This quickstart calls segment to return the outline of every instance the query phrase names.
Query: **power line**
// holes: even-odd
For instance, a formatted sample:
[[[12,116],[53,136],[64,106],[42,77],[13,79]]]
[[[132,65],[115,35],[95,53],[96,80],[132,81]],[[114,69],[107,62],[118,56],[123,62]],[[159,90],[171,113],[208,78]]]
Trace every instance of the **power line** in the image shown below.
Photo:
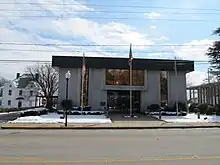
[[[12,42],[0,42],[0,45],[9,45],[26,46],[66,46],[83,47],[125,47],[130,45],[128,44],[100,44],[102,45],[96,44],[73,44],[69,43],[67,44],[59,43],[55,44],[47,43],[43,44],[29,43]],[[177,47],[181,46],[180,47],[198,47],[208,46],[212,46],[212,44],[202,44],[198,45],[188,44],[154,44],[156,45],[152,44],[147,45],[137,44],[138,45],[133,44],[133,46],[138,47],[147,47],[152,46],[161,47],[165,47],[170,46]]]
[[[24,63],[22,62],[27,63],[33,63],[31,62],[38,63],[52,63],[52,61],[46,60],[48,61],[44,60],[13,60],[15,59],[9,60],[1,60],[0,58],[0,63],[3,63],[1,62],[6,63],[11,63],[12,61],[12,63],[16,62],[17,63],[21,62]],[[204,64],[202,63],[206,64],[207,63],[208,65],[209,61],[195,60],[189,60],[192,61],[195,63],[197,63]],[[163,59],[166,60],[174,60],[172,59]],[[171,62],[169,61],[162,61],[165,62]],[[148,59],[153,59],[151,58],[145,58]]]
[[[134,21],[143,20],[160,21],[164,21],[179,22],[189,22],[193,23],[204,22],[214,22],[219,23],[220,21],[218,20],[201,20],[191,19],[193,20],[189,19],[163,19],[157,18],[151,19],[146,18],[142,17],[144,18],[130,17],[114,17],[116,18],[110,17],[88,17],[82,16],[84,17],[80,17],[81,19],[90,19],[107,20],[130,20]],[[10,15],[6,15],[4,16],[0,16],[0,17],[5,18],[3,17],[12,18],[47,18],[45,19],[54,18],[61,18],[58,16],[46,16],[46,15],[44,16],[40,15],[36,16],[32,15],[34,16],[16,16]],[[74,18],[78,19],[80,18],[79,17],[71,16],[62,16],[62,18],[71,18],[75,19]]]
[[[35,49],[37,50],[29,49],[18,49],[4,48],[0,48],[0,51],[14,51],[29,52],[61,52],[66,53],[64,52],[69,53],[67,52],[72,53],[78,53],[81,51],[79,50],[47,50]],[[127,53],[127,51],[121,51],[107,50],[103,51],[93,50],[89,50],[87,51],[82,51],[84,52],[88,52],[93,53],[91,52],[100,53]],[[141,53],[162,53],[160,54],[165,53],[172,53],[175,51],[166,51],[168,50],[160,51],[143,51],[140,50],[139,49],[138,54]],[[186,53],[197,52],[201,53],[201,51],[180,51],[178,52],[184,53],[184,52]]]
[[[20,62],[26,62],[24,63],[29,62],[27,63],[31,62],[42,63],[51,63],[51,61],[47,61],[37,60],[0,60],[0,63],[4,62],[2,63],[7,62],[5,63],[10,62],[8,63],[13,62],[17,62],[15,63]]]
[[[109,13],[113,14],[117,13],[122,14],[122,13],[127,14],[135,14],[133,13],[140,14],[151,14],[151,12],[137,11],[118,11],[112,10],[114,11],[86,11],[88,13]],[[198,14],[207,15],[216,15],[220,14],[220,13],[216,12],[215,13],[199,12],[200,13],[196,12],[167,12],[161,11],[158,13],[163,14],[176,14],[185,15],[183,14],[190,15],[194,15]],[[39,9],[1,9],[0,7],[0,11],[4,11],[5,13],[5,11],[16,12],[20,11],[23,12],[38,11],[42,12],[47,10],[46,8],[45,10]],[[85,11],[72,11],[74,13],[85,13]],[[51,11],[63,11],[60,9],[54,9]]]
[[[219,9],[213,8],[187,8],[173,7],[157,6],[151,6],[135,5],[120,5],[104,4],[106,5],[100,4],[79,4],[63,3],[49,3],[51,4],[45,3],[37,3],[29,2],[31,3],[24,2],[20,3],[22,2],[1,2],[0,4],[12,4],[17,5],[15,4],[26,5],[36,5],[53,6],[75,6],[84,5],[88,7],[108,7],[125,8],[150,8],[165,9],[178,10],[176,9],[191,10],[199,10],[216,11],[220,11]]]

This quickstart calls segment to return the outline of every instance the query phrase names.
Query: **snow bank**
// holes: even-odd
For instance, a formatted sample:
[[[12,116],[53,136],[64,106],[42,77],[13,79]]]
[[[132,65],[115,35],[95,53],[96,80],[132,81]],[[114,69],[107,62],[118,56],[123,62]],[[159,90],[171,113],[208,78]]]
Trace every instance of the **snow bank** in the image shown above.
[[[13,121],[9,121],[9,123],[32,123],[45,124],[60,123],[64,123],[65,121],[65,119],[61,119],[59,118],[63,115],[51,114],[47,114],[49,115],[35,116],[21,117]],[[93,115],[88,116],[82,115],[83,116],[75,115],[68,115],[68,119],[67,117],[68,123],[83,124],[90,124],[95,123],[99,124],[112,123],[110,119],[105,117],[104,115],[97,115],[99,116]]]
[[[216,122],[220,122],[220,116],[212,115],[200,115],[200,119],[199,120],[197,114],[188,114],[185,116],[162,116],[162,120],[169,122],[179,123],[183,123],[198,122],[209,122],[211,123]],[[154,116],[158,118],[160,117],[158,116]]]
[[[43,107],[41,108],[36,108],[30,109],[19,111],[5,112],[1,113],[0,111],[0,115],[10,114],[17,113],[22,113],[32,111],[41,111],[46,109]]]

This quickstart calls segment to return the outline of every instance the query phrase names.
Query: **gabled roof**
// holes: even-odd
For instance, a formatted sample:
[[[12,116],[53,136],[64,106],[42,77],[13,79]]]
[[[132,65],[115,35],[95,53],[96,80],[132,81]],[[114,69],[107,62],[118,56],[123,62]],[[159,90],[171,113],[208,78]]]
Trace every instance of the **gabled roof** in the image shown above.
[[[19,78],[18,78],[11,81],[5,84],[9,84],[10,86],[10,83],[13,87],[18,88],[26,88],[32,81],[33,83],[32,79],[33,80],[31,76],[32,75],[26,74],[21,75]],[[33,82],[34,86],[36,86],[35,82],[34,84]]]

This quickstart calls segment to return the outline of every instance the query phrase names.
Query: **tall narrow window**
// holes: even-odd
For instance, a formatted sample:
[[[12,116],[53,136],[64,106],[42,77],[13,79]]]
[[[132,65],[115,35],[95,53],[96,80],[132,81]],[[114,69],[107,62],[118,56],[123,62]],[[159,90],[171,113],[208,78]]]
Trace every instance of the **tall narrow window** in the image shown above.
[[[88,105],[88,92],[89,78],[89,70],[90,69],[86,68],[84,78],[84,83],[83,81],[84,85],[83,83],[83,105],[86,106]],[[81,85],[80,96],[81,96],[82,91],[81,87],[82,89],[82,87]],[[80,98],[80,104],[82,102],[81,99],[81,97]],[[82,84],[82,81],[81,82]]]
[[[22,106],[22,101],[18,101],[18,108],[21,108]]]
[[[22,96],[23,92],[22,90],[19,90],[19,96]]]
[[[0,97],[4,96],[3,95],[3,89],[1,87],[0,92]]]
[[[144,70],[133,70],[132,73],[132,84],[135,86],[144,86]]]
[[[168,103],[168,75],[167,71],[161,71],[160,74],[160,92],[161,102],[163,105]]]
[[[8,95],[12,96],[10,95],[12,95],[12,90],[9,90]]]

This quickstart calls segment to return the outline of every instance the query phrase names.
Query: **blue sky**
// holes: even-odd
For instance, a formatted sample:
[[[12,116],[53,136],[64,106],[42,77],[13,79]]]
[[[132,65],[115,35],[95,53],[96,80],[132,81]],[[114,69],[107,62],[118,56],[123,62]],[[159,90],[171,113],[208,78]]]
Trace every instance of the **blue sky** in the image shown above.
[[[0,2],[0,43],[28,43],[37,45],[20,45],[0,44],[0,60],[13,59],[42,60],[51,60],[52,55],[81,55],[84,50],[87,56],[111,56],[124,57],[128,56],[129,43],[133,44],[134,57],[145,58],[165,58],[174,59],[175,56],[182,59],[195,60],[195,71],[187,75],[189,83],[196,84],[202,83],[203,79],[207,77],[207,73],[208,63],[198,61],[206,61],[209,59],[205,55],[206,50],[213,41],[220,38],[212,35],[212,31],[220,25],[219,17],[220,11],[217,6],[220,6],[220,0],[186,0],[182,1],[170,0],[132,0],[128,1],[120,0],[86,0],[82,1],[72,0],[40,0],[18,1],[6,0]],[[10,79],[19,71],[22,72],[27,65],[32,65],[35,63],[17,63],[15,66],[1,61],[0,65],[1,69],[0,76],[4,76]],[[85,45],[89,44],[100,45],[126,45],[124,46],[91,47],[75,46],[40,46],[37,44],[76,44]]]

